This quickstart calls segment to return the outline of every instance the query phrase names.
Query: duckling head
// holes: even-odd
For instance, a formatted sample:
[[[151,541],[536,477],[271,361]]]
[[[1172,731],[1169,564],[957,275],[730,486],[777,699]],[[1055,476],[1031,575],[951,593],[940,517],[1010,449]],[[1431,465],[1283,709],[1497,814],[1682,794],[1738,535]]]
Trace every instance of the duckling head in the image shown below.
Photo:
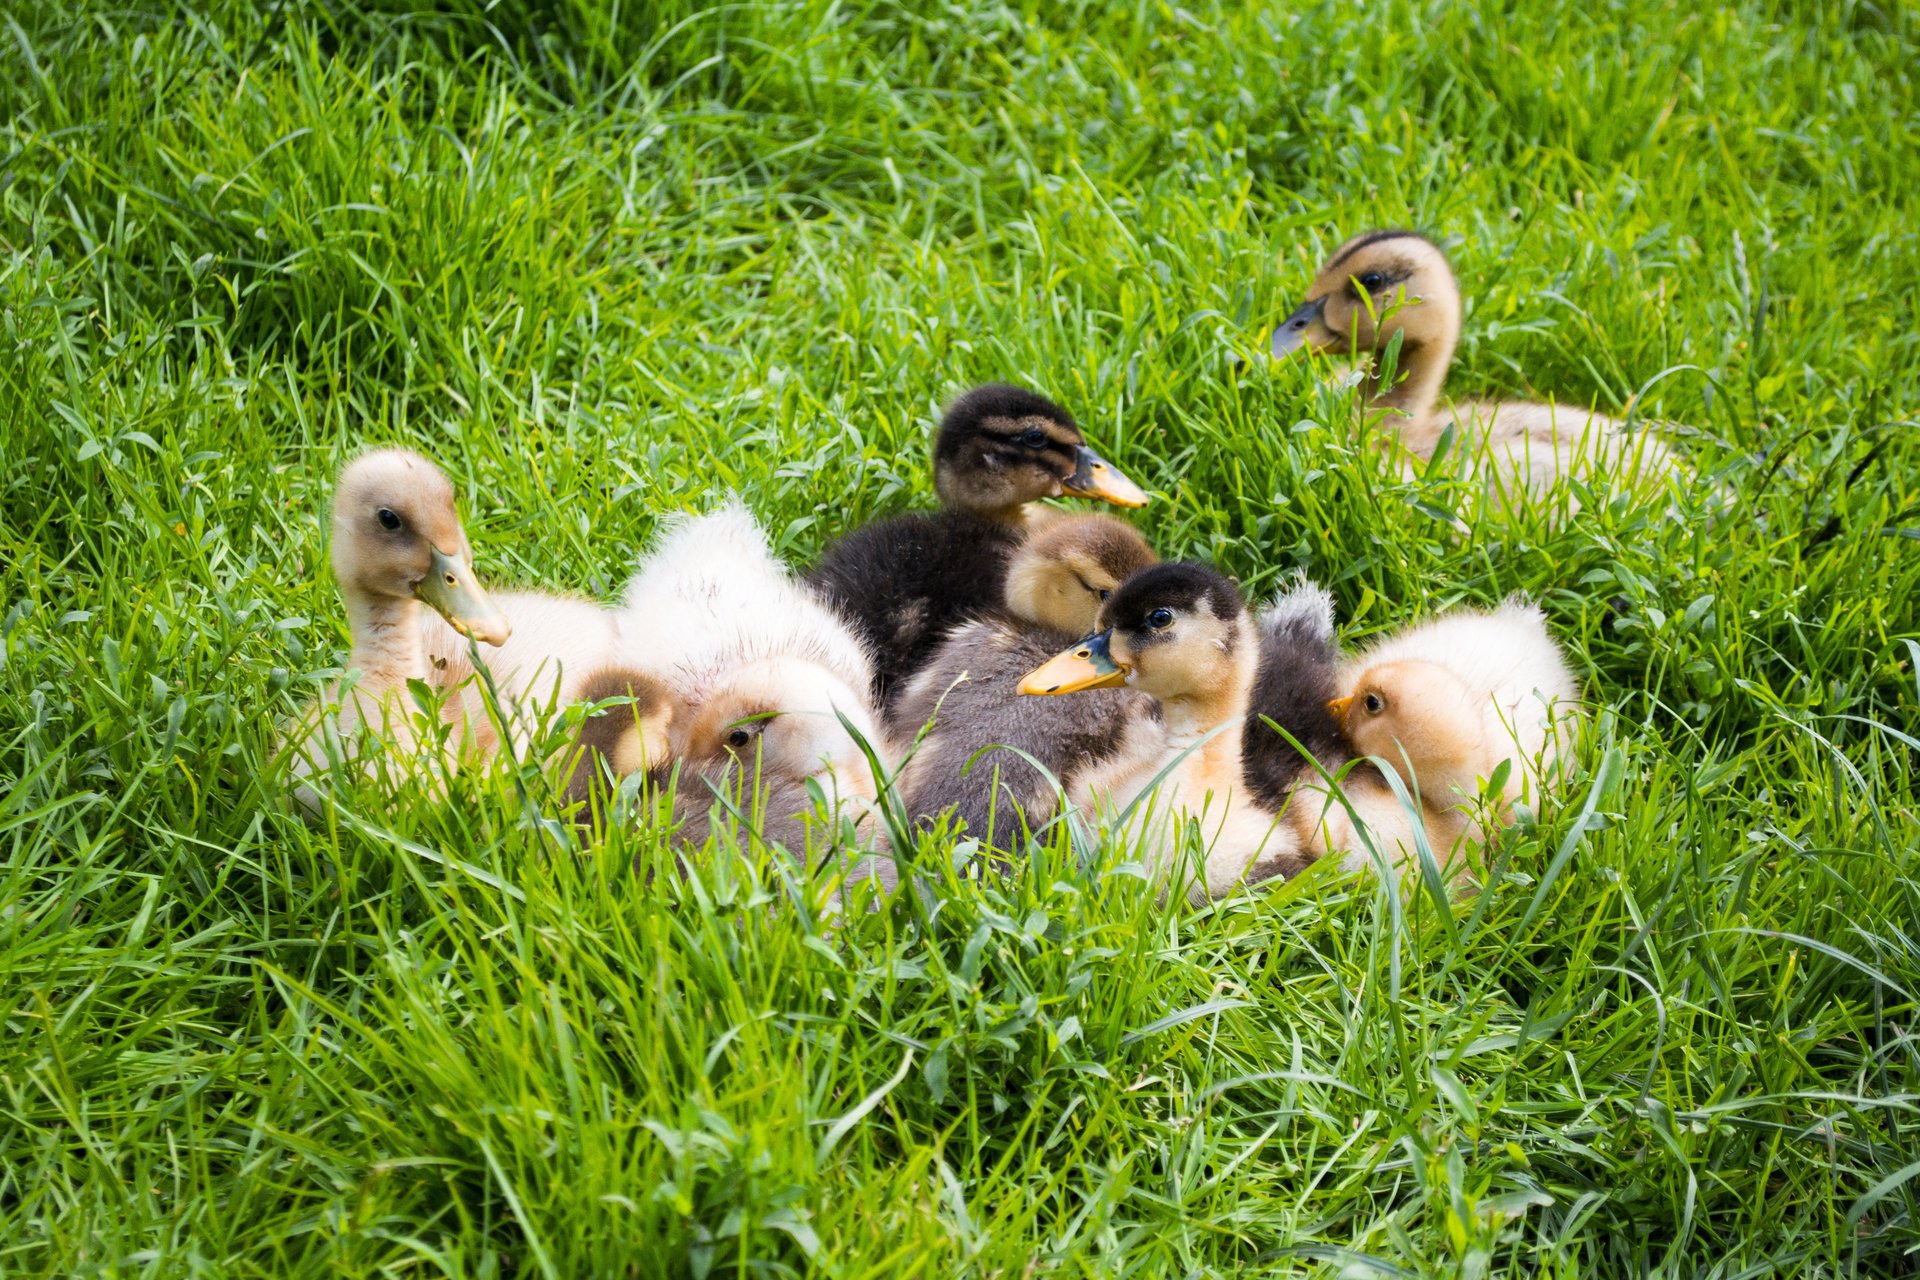
[[[687,726],[682,751],[691,766],[705,771],[734,762],[751,771],[756,765],[764,777],[794,780],[828,775],[844,794],[856,794],[872,799],[878,791],[865,753],[841,720],[842,711],[879,754],[885,754],[880,733],[858,695],[840,679],[816,664],[793,659],[765,659],[740,668],[706,696]]]
[[[351,608],[357,601],[418,599],[441,613],[458,633],[497,646],[511,634],[510,621],[484,590],[473,573],[471,549],[458,516],[452,485],[440,470],[418,454],[402,449],[384,449],[360,456],[341,473],[332,508],[332,565],[338,583]]]
[[[1449,361],[1458,336],[1461,304],[1457,282],[1443,251],[1429,239],[1409,230],[1381,230],[1360,235],[1344,243],[1323,266],[1308,289],[1304,302],[1275,329],[1272,339],[1272,355],[1283,358],[1301,349],[1361,353],[1384,349],[1395,333],[1402,334],[1403,357],[1421,349]]]
[[[1410,769],[1428,799],[1441,799],[1449,790],[1471,790],[1481,769],[1487,766],[1483,711],[1466,684],[1447,667],[1430,661],[1409,660],[1379,663],[1361,673],[1350,694],[1327,704],[1357,754],[1381,758],[1397,770]]]
[[[1158,562],[1146,540],[1128,524],[1102,515],[1077,515],[1051,522],[1022,543],[1009,562],[1004,598],[1009,611],[1028,621],[1074,634],[1087,634],[1094,630],[1101,605],[1132,575]]]
[[[1034,392],[1008,385],[987,385],[966,392],[948,406],[934,448],[935,491],[947,506],[994,519],[1019,520],[1026,504],[1049,497],[1072,496],[1095,498],[1121,507],[1142,507],[1149,501],[1146,493],[1088,446],[1076,422],[1064,409]]]
[[[1242,595],[1230,580],[1206,567],[1189,562],[1155,565],[1129,578],[1100,609],[1098,632],[1025,676],[1019,690],[1027,694],[1058,694],[1125,684],[1153,695],[1165,705],[1184,703],[1194,707],[1196,720],[1214,724],[1227,716],[1218,705],[1246,695],[1257,664],[1257,644]],[[1169,714],[1169,727],[1176,727],[1177,715]]]

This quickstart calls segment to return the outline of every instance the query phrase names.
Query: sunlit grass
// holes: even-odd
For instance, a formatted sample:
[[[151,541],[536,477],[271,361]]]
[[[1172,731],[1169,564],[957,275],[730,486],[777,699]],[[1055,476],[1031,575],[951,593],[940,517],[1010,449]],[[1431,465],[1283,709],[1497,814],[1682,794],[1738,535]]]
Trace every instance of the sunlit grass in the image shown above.
[[[0,25],[0,633],[0,1270],[10,1275],[1301,1274],[1910,1274],[1920,1236],[1916,751],[1920,730],[1920,456],[1915,447],[1920,29],[1901,5],[1211,6],[596,5],[16,7]],[[369,442],[407,442],[449,468],[485,574],[611,598],[664,515],[740,491],[796,563],[866,517],[929,501],[924,452],[940,400],[985,379],[1027,381],[1073,408],[1102,452],[1158,494],[1139,522],[1165,555],[1206,557],[1260,598],[1302,568],[1335,591],[1349,641],[1453,604],[1534,595],[1573,654],[1595,714],[1559,798],[1485,854],[1483,891],[1451,903],[1332,867],[1202,909],[1166,907],[1120,848],[1087,849],[1056,825],[1014,878],[974,877],[947,835],[918,843],[909,886],[878,910],[838,911],[841,864],[807,869],[732,833],[686,877],[657,829],[618,822],[584,845],[533,760],[394,791],[346,776],[323,823],[291,814],[269,759],[277,728],[338,674],[346,639],[322,538],[331,474]],[[1455,392],[1528,395],[1676,423],[1701,485],[1669,495],[1579,491],[1580,510],[1496,519],[1447,466],[1406,477],[1324,369],[1268,364],[1263,341],[1332,244],[1370,225],[1418,225],[1448,245],[1467,297]]]

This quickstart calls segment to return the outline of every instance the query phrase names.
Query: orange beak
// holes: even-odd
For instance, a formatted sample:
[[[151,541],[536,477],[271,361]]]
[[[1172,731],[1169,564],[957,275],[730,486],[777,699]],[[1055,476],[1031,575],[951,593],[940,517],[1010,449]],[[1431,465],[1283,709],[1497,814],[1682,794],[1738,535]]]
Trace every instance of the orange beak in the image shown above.
[[[1110,653],[1110,632],[1102,632],[1059,654],[1023,678],[1018,691],[1024,695],[1057,695],[1093,689],[1125,685],[1130,668],[1114,661]]]
[[[1076,448],[1076,470],[1062,482],[1062,491],[1070,496],[1095,498],[1124,508],[1140,508],[1149,504],[1149,496],[1140,487],[1094,451],[1083,445]]]
[[[1325,705],[1327,709],[1344,728],[1350,708],[1354,700],[1353,695],[1328,701]]]

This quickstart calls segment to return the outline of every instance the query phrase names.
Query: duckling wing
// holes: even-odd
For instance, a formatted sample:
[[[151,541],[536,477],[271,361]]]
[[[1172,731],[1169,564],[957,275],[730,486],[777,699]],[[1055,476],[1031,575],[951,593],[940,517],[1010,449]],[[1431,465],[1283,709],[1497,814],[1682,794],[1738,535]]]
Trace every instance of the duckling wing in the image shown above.
[[[881,707],[886,709],[954,627],[1000,607],[1009,559],[1023,538],[1019,530],[966,513],[948,512],[935,515],[906,515],[875,522],[837,541],[805,579],[809,587],[844,619],[875,658],[874,694]]]
[[[953,810],[974,837],[1001,849],[1013,848],[1023,832],[1050,821],[1059,804],[1053,781],[1014,751],[993,751],[974,759],[986,747],[1014,747],[1038,760],[1071,795],[1076,779],[1158,749],[1160,710],[1155,699],[1129,689],[1092,690],[1061,697],[1025,696],[1017,691],[1024,675],[1073,643],[1076,637],[998,617],[964,625],[950,634],[897,698],[891,721],[898,741],[906,741],[931,720],[933,726],[902,772],[899,788],[910,815],[919,821]]]
[[[1334,630],[1332,597],[1326,590],[1303,578],[1294,588],[1275,599],[1259,617],[1260,657],[1243,738],[1243,770],[1247,785],[1260,804],[1275,809],[1284,804],[1297,778],[1309,766],[1297,749],[1267,723],[1268,719],[1282,728],[1322,763],[1331,765],[1345,756],[1342,734],[1326,704],[1337,695],[1338,650]]]

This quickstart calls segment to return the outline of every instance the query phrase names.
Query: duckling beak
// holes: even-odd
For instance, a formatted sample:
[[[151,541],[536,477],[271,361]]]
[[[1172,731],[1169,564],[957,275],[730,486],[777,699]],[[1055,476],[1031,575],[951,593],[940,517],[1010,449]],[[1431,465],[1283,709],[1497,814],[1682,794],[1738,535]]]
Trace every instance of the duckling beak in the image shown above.
[[[1272,355],[1277,359],[1284,359],[1303,347],[1317,345],[1307,341],[1317,327],[1324,328],[1324,311],[1326,300],[1324,296],[1301,305],[1274,330],[1271,342]]]
[[[1020,682],[1019,693],[1026,695],[1055,695],[1123,685],[1131,671],[1129,667],[1114,660],[1110,652],[1111,631],[1091,636],[1032,671]]]
[[[1083,445],[1075,449],[1076,468],[1072,474],[1061,482],[1063,492],[1072,496],[1099,499],[1114,505],[1127,508],[1139,508],[1148,505],[1149,498],[1146,492],[1091,449]]]
[[[1347,720],[1350,707],[1354,700],[1353,695],[1328,701],[1325,705],[1327,711],[1333,715],[1337,722],[1344,726]]]
[[[504,644],[511,632],[510,620],[482,588],[465,558],[458,555],[449,555],[434,547],[431,556],[429,574],[414,586],[415,596],[439,612],[459,634],[493,645]]]

